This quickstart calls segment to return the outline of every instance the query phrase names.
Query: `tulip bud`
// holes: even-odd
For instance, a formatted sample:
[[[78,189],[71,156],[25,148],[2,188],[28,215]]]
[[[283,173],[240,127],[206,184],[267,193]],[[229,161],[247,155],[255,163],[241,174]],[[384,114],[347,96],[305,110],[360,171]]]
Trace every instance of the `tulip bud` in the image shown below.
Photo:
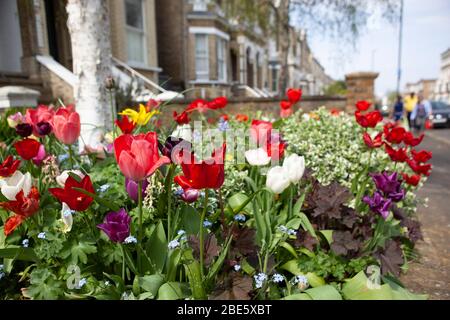
[[[17,125],[24,122],[24,117],[20,112],[16,112],[18,113],[13,114],[9,116],[8,116],[7,120],[8,124],[11,128],[16,128]]]
[[[15,129],[16,129],[16,133],[22,137],[25,138],[31,135],[33,129],[31,125],[26,123],[20,123],[22,124],[18,124]]]
[[[52,128],[49,122],[43,121],[39,122],[38,122],[36,126],[37,126],[37,131],[40,136],[44,136],[50,134],[52,130]]]
[[[105,85],[106,89],[111,90],[113,90],[115,87],[115,81],[113,77],[112,76],[108,76],[105,81]]]
[[[128,194],[133,201],[138,202],[138,184],[137,182],[130,179],[126,178],[125,183],[125,187]],[[145,178],[142,182],[142,191],[141,189],[143,199],[146,195],[146,190],[149,184],[149,183]]]
[[[189,188],[190,189],[183,190],[185,191],[181,194],[181,198],[187,203],[191,203],[195,202],[198,198],[199,196],[199,192],[198,190]]]

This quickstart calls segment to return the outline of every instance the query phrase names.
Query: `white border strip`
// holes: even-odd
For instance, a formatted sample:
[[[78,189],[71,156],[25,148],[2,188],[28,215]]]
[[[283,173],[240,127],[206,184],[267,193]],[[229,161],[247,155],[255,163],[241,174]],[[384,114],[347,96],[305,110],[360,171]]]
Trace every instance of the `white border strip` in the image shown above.
[[[230,35],[216,28],[212,27],[189,27],[189,33],[198,34],[210,34],[215,35],[224,39],[228,41],[230,40]]]

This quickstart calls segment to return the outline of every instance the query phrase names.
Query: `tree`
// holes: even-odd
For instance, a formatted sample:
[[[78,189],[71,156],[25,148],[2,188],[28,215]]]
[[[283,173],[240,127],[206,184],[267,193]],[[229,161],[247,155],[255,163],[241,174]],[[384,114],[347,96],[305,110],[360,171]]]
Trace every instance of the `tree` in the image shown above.
[[[347,93],[347,89],[346,82],[342,80],[337,80],[332,83],[324,90],[324,94],[327,95],[331,96],[340,95],[346,95]]]
[[[228,16],[242,23],[258,24],[269,36],[275,36],[279,44],[279,49],[281,61],[280,84],[279,92],[285,92],[289,76],[287,62],[288,52],[290,48],[289,33],[289,27],[294,25],[324,35],[337,39],[342,43],[350,43],[354,44],[356,39],[361,35],[368,23],[369,19],[373,12],[379,12],[383,18],[389,22],[394,22],[398,17],[400,0],[374,0],[370,1],[364,0],[259,0],[257,7],[254,0],[226,0],[225,11]],[[275,17],[273,20],[271,15]]]
[[[68,27],[71,38],[73,62],[73,72],[78,78],[78,82],[74,89],[74,94],[77,111],[80,115],[82,125],[80,149],[84,148],[84,143],[91,146],[96,146],[100,141],[102,129],[108,128],[112,125],[107,93],[104,87],[104,81],[111,73],[112,62],[111,57],[109,16],[107,0],[68,0],[66,8],[68,15]]]

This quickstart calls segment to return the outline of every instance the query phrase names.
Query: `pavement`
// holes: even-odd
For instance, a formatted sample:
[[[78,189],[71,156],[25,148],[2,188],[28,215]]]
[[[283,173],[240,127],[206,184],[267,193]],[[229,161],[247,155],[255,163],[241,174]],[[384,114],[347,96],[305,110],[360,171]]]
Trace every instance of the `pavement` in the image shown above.
[[[432,173],[422,189],[418,190],[418,196],[423,199],[428,197],[428,206],[418,205],[418,217],[422,225],[424,240],[417,243],[416,248],[420,255],[419,260],[410,264],[408,272],[400,279],[407,288],[416,293],[427,293],[430,300],[450,300],[450,252],[449,248],[450,234],[450,129],[434,129],[426,132],[426,137],[418,150],[425,149],[433,152],[433,157],[431,161],[433,168]]]

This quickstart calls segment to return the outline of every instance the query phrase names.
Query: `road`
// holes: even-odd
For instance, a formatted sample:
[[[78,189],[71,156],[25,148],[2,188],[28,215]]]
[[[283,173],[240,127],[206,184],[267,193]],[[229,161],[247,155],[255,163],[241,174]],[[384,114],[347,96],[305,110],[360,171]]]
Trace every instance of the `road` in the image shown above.
[[[407,288],[416,293],[425,293],[429,295],[429,299],[437,300],[450,299],[450,252],[449,248],[450,234],[450,129],[435,129],[429,131],[419,149],[431,150],[433,153],[433,157],[431,161],[433,168],[432,173],[422,189],[418,193],[419,197],[429,199],[427,208],[421,204],[418,208],[418,216],[421,223],[424,240],[417,243],[417,248],[421,257],[418,262],[411,263],[407,274],[400,279]]]

